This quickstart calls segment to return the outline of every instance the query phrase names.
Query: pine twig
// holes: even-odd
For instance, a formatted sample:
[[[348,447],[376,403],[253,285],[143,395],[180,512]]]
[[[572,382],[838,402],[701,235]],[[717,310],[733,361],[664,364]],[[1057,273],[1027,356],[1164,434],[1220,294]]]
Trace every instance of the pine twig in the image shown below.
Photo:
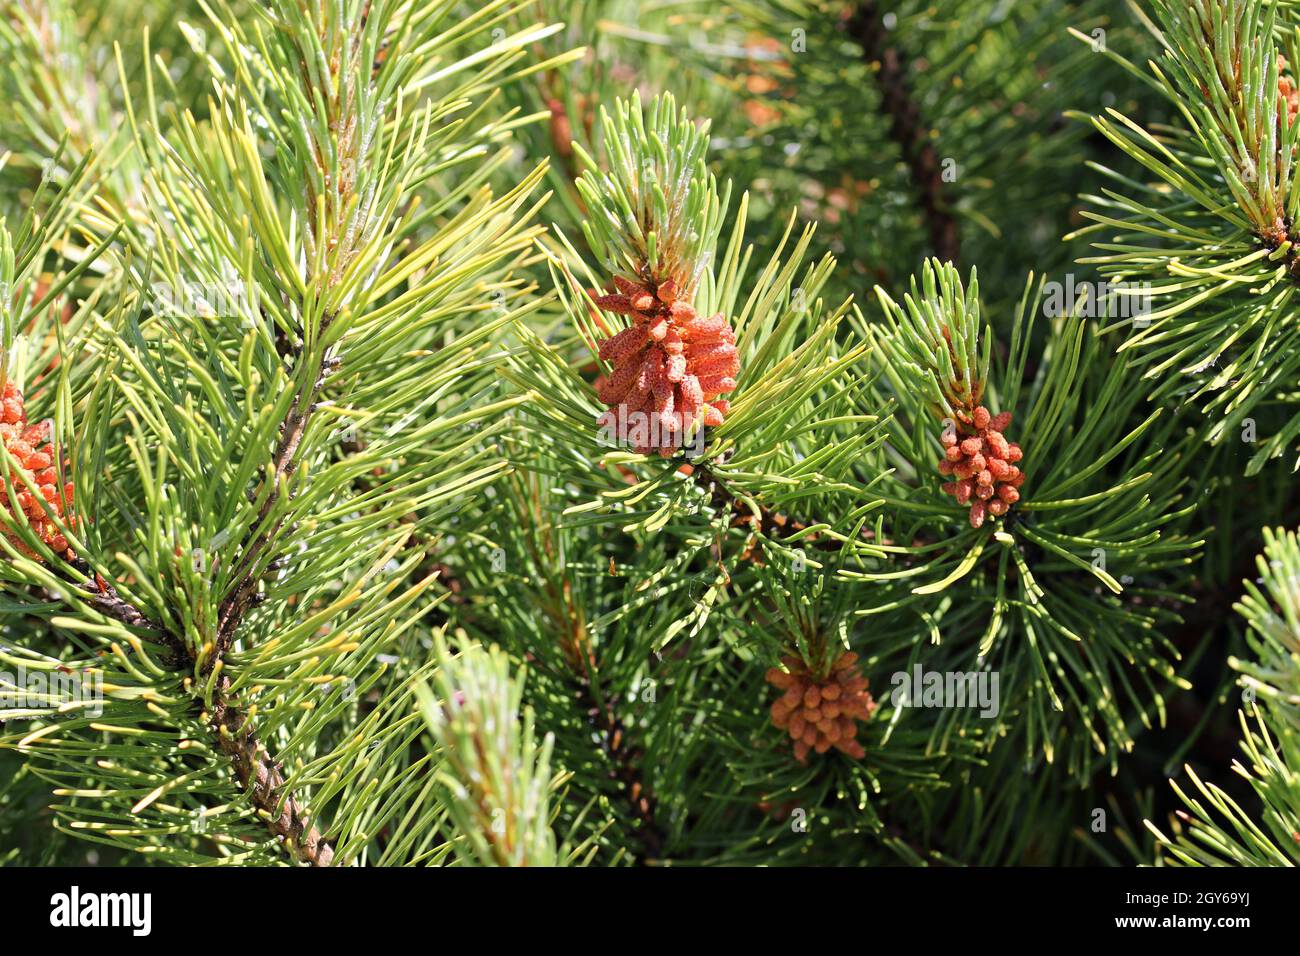
[[[304,388],[291,407],[280,429],[280,437],[271,461],[268,478],[271,488],[259,512],[254,528],[263,526],[279,500],[281,485],[296,471],[298,450],[315,407],[316,400],[329,373],[338,364],[326,354],[322,359],[313,384]],[[222,602],[219,610],[217,639],[214,652],[205,664],[208,671],[222,658],[233,642],[235,634],[246,612],[254,605],[259,578],[254,569],[265,552],[277,538],[284,524],[281,518],[270,528],[264,530],[246,546],[232,578],[237,583]]]
[[[230,758],[237,777],[256,808],[266,816],[268,827],[291,851],[298,861],[313,866],[331,866],[335,852],[316,827],[306,823],[304,810],[290,790],[286,790],[282,767],[255,735],[248,715],[228,702],[225,695],[229,687],[229,679],[221,678],[208,722],[223,752]]]
[[[289,850],[296,861],[315,866],[330,866],[333,860],[333,849],[316,827],[308,824],[302,807],[291,792],[286,792],[282,766],[255,735],[249,714],[233,705],[228,698],[229,680],[223,677],[215,686],[212,710],[207,715],[207,722],[221,750],[230,758],[237,777],[256,810],[266,818],[268,828]],[[170,653],[169,665],[174,669],[193,664],[194,658],[180,638],[148,617],[97,575],[82,587],[93,596],[96,609],[128,626],[155,634],[165,645]]]
[[[638,821],[636,836],[642,846],[642,863],[657,861],[662,855],[665,838],[657,823],[657,801],[645,781],[642,771],[644,752],[631,743],[633,736],[602,694],[598,694],[599,678],[589,643],[585,635],[585,624],[573,618],[572,593],[565,587],[557,597],[566,607],[565,613],[548,615],[556,623],[562,620],[572,621],[577,634],[562,648],[566,671],[575,686],[574,699],[578,707],[599,734],[602,747],[612,766],[611,777],[621,785],[634,818]]]
[[[732,513],[732,527],[750,527],[754,532],[771,540],[779,540],[804,531],[815,524],[826,523],[792,517],[759,504],[757,515],[741,501],[707,465],[693,462],[691,476],[695,483],[710,495],[710,503],[717,511]],[[809,546],[822,552],[838,552],[844,544],[836,539],[819,537],[815,533],[806,540]],[[746,552],[746,557],[755,558],[752,549]]]

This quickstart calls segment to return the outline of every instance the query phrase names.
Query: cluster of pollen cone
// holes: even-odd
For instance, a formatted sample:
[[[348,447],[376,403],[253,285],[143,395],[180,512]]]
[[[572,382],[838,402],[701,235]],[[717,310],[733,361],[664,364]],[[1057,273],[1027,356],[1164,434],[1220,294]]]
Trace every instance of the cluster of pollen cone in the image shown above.
[[[865,751],[857,740],[858,722],[868,720],[878,705],[867,690],[868,680],[856,669],[857,655],[846,651],[833,664],[829,675],[823,680],[816,679],[801,659],[790,655],[780,658],[786,669],[772,668],[766,672],[766,681],[784,692],[771,706],[771,718],[775,726],[786,731],[793,741],[795,758],[806,764],[809,751],[824,754],[833,747],[856,760],[865,757]]]
[[[675,280],[638,284],[615,276],[616,294],[598,296],[595,303],[602,309],[630,317],[632,325],[600,343],[599,356],[613,366],[609,374],[595,381],[596,394],[609,410],[598,420],[599,427],[612,429],[620,442],[628,444],[644,455],[653,450],[665,457],[672,455],[698,427],[721,425],[730,408],[721,396],[735,390],[739,363],[734,333],[727,318],[720,313],[705,318],[698,315],[689,301],[681,297]]]
[[[51,514],[62,517],[72,501],[73,487],[70,483],[60,487],[52,450],[49,445],[49,422],[29,425],[22,393],[13,382],[7,382],[4,387],[0,415],[0,438],[18,467],[9,475],[23,520],[47,546],[56,552],[72,558],[67,541],[51,519]],[[37,557],[17,534],[5,527],[3,536],[21,553],[29,557]],[[0,490],[0,509],[11,515],[11,504],[7,494]],[[29,490],[17,470],[22,471],[37,488],[39,498]]]
[[[956,429],[946,430],[941,438],[946,453],[938,466],[940,473],[956,480],[942,484],[941,491],[956,498],[959,504],[970,505],[969,516],[972,527],[980,529],[988,515],[1002,516],[1018,501],[1024,476],[1015,463],[1021,460],[1022,452],[1019,445],[1007,441],[1003,433],[1012,421],[1012,414],[1007,411],[993,417],[985,406],[978,406],[968,421],[959,423]]]

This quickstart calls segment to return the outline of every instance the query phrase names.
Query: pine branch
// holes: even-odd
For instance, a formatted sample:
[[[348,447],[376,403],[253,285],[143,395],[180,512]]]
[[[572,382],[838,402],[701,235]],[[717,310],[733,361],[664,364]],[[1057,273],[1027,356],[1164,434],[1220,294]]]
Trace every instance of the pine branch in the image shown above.
[[[830,523],[793,517],[760,504],[757,515],[704,463],[694,463],[692,467],[691,477],[695,483],[709,494],[711,507],[721,512],[730,512],[733,516],[731,524],[736,527],[750,527],[755,533],[774,541],[806,532],[809,527]],[[815,532],[803,539],[814,549],[825,552],[839,552],[844,544],[838,539],[821,537]],[[757,561],[760,552],[749,548],[744,556]],[[871,534],[870,529],[864,528],[861,533],[865,537]]]
[[[208,721],[223,752],[230,758],[238,779],[254,805],[265,818],[270,832],[281,840],[299,862],[322,867],[332,865],[334,851],[316,827],[307,823],[304,810],[291,791],[285,791],[285,780],[281,765],[267,750],[253,731],[250,715],[229,703],[225,697],[230,685],[229,679],[221,678]]]
[[[1247,636],[1253,659],[1229,659],[1247,693],[1238,715],[1244,759],[1232,768],[1249,783],[1262,808],[1248,813],[1226,789],[1200,779],[1189,764],[1184,770],[1199,794],[1199,798],[1171,780],[1170,784],[1188,810],[1177,812],[1172,839],[1147,820],[1147,826],[1169,852],[1171,863],[1187,865],[1293,865],[1298,857],[1300,810],[1294,785],[1294,770],[1300,758],[1296,713],[1300,675],[1295,666],[1300,603],[1295,584],[1300,568],[1300,550],[1294,530],[1265,528],[1264,546],[1254,565],[1259,576],[1245,581],[1241,600],[1234,606],[1249,625]]]
[[[633,817],[639,822],[636,833],[643,850],[643,863],[657,860],[662,853],[665,838],[656,821],[657,801],[645,782],[642,770],[643,751],[631,743],[633,736],[602,694],[598,693],[599,678],[586,629],[585,620],[574,602],[571,588],[547,589],[550,599],[563,607],[554,609],[543,607],[551,621],[576,632],[573,637],[562,644],[561,649],[566,671],[574,686],[574,701],[600,735],[602,748],[613,766],[611,775],[622,787]],[[458,579],[448,570],[447,579],[454,595]]]
[[[890,135],[899,146],[914,183],[920,194],[921,206],[928,232],[930,247],[939,259],[954,262],[958,259],[960,244],[958,224],[952,214],[946,197],[938,155],[923,125],[919,107],[908,84],[906,56],[898,47],[889,43],[876,3],[872,0],[864,0],[845,22],[847,31],[862,47],[865,60],[879,63],[878,80],[884,110],[890,120]]]
[[[279,442],[271,460],[269,481],[272,488],[262,505],[254,527],[263,527],[280,499],[280,494],[297,467],[297,455],[302,439],[316,406],[316,400],[330,370],[336,363],[324,352],[313,384],[303,390],[293,404],[281,425]],[[254,605],[259,579],[253,570],[283,529],[283,516],[271,527],[264,530],[246,547],[232,579],[238,582],[220,607],[218,633],[214,652],[205,662],[205,673],[210,671],[230,647],[243,616]],[[295,352],[300,357],[301,349]]]
[[[1199,407],[1204,439],[1217,445],[1254,420],[1261,407],[1290,402],[1300,362],[1295,324],[1287,321],[1297,284],[1293,221],[1300,184],[1292,171],[1300,139],[1294,84],[1286,72],[1296,53],[1274,5],[1232,0],[1156,1],[1163,55],[1150,63],[1151,85],[1183,119],[1177,126],[1143,125],[1118,111],[1092,117],[1093,127],[1160,181],[1159,189],[1116,170],[1101,168],[1117,189],[1085,197],[1089,207],[1082,215],[1093,222],[1066,239],[1091,234],[1097,255],[1079,261],[1096,265],[1107,280],[1118,280],[1140,299],[1143,322],[1124,310],[1108,329],[1130,329],[1118,351],[1127,352],[1153,383],[1153,401]],[[1299,414],[1260,443],[1245,472],[1256,475],[1269,459],[1282,455],[1300,432]],[[1136,77],[1147,79],[1138,67],[1116,53],[1108,54]]]
[[[211,709],[207,713],[207,722],[221,751],[229,757],[237,778],[253,805],[266,821],[269,830],[289,851],[295,860],[315,866],[330,866],[333,859],[333,849],[316,827],[307,823],[303,807],[291,792],[285,792],[284,769],[255,734],[250,714],[229,702],[230,680],[224,677],[215,683]],[[84,589],[94,595],[95,606],[105,614],[129,626],[151,632],[165,644],[170,652],[168,664],[178,671],[195,661],[181,639],[154,622],[135,606],[118,595],[115,589],[97,576],[83,585]]]
[[[1256,531],[1234,541],[1237,555],[1225,577],[1208,588],[1203,586],[1190,588],[1196,602],[1178,611],[1183,623],[1171,631],[1169,638],[1173,645],[1181,650],[1195,648],[1206,636],[1206,622],[1222,622],[1248,595],[1248,584],[1256,575],[1258,555],[1268,541],[1264,533]],[[1211,766],[1230,763],[1237,755],[1240,741],[1225,728],[1211,728],[1199,736],[1197,749]],[[1177,699],[1179,706],[1171,709],[1171,715],[1179,721],[1180,729],[1190,734],[1205,726],[1206,712],[1215,702],[1192,695],[1185,695]],[[1300,500],[1295,500],[1281,510],[1275,523],[1284,527],[1294,527],[1300,520]]]
[[[233,585],[219,606],[216,636],[210,651],[200,648],[203,675],[211,675],[221,666],[248,611],[256,604],[260,576],[258,572],[284,528],[285,514],[272,519],[298,465],[299,452],[327,375],[338,364],[329,347],[321,347],[309,373],[297,366],[316,350],[296,341],[289,347],[299,388],[279,427],[279,438],[266,469],[264,498],[231,578]],[[336,287],[357,249],[359,232],[348,206],[353,199],[361,151],[354,73],[349,68],[358,57],[370,10],[369,2],[359,10],[346,51],[334,51],[346,59],[331,64],[331,75],[338,80],[330,98],[319,100],[316,108],[336,135],[336,168],[330,168],[322,151],[310,160],[320,165],[327,191],[318,193],[315,181],[307,175],[305,197],[308,250],[314,260],[316,244],[324,244],[335,254],[330,267],[319,278],[324,293]],[[281,766],[257,738],[248,715],[230,702],[230,677],[222,676],[215,682],[208,723],[223,753],[230,758],[238,780],[273,832],[300,862],[327,867],[332,862],[333,849],[304,818],[304,811],[292,793],[283,793],[285,781]],[[314,331],[317,342],[328,333],[336,314],[326,313]],[[304,67],[301,78],[305,89],[313,88],[313,79]],[[168,642],[182,649],[186,644],[168,633]],[[310,336],[305,323],[301,334]]]
[[[639,822],[635,834],[643,850],[642,863],[651,863],[660,858],[666,840],[656,821],[657,801],[645,783],[641,769],[644,753],[631,743],[631,735],[608,703],[597,700],[590,675],[578,678],[576,698],[578,704],[601,735],[602,747],[613,765],[612,776],[622,785],[634,818]]]

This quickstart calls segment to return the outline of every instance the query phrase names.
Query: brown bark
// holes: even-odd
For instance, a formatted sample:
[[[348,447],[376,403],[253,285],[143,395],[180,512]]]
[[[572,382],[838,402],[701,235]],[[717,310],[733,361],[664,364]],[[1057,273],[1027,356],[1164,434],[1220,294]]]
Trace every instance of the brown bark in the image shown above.
[[[882,98],[882,107],[890,122],[890,136],[899,147],[919,195],[931,250],[939,259],[956,263],[959,254],[960,240],[958,224],[948,204],[940,161],[908,82],[906,56],[898,47],[890,43],[876,1],[864,0],[846,22],[847,31],[862,47],[865,58],[870,62],[879,64],[877,79]]]

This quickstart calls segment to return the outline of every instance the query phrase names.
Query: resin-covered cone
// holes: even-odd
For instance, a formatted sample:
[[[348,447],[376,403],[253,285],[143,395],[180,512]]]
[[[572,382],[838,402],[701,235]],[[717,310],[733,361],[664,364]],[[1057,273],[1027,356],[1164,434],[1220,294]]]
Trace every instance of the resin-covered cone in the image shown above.
[[[739,364],[733,329],[721,313],[706,318],[698,316],[690,303],[678,298],[675,282],[639,285],[616,276],[617,294],[596,297],[598,307],[630,317],[632,325],[600,343],[599,356],[613,365],[609,376],[601,376],[595,384],[599,399],[610,408],[597,423],[643,455],[654,450],[667,458],[699,427],[720,425],[729,411],[729,403],[720,396],[735,390]]]

